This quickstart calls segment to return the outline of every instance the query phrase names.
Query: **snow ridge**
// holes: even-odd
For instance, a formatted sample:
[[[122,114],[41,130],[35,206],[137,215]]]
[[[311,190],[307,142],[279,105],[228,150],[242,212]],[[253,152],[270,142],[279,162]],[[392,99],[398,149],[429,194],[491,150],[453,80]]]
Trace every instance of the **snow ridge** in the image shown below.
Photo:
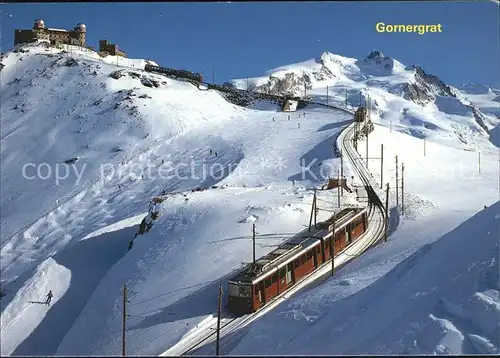
[[[491,131],[500,124],[497,118],[498,106],[492,105],[483,113],[484,106],[480,103],[468,99],[469,95],[464,95],[457,89],[445,84],[439,77],[427,73],[419,66],[407,66],[375,49],[363,60],[344,57],[327,52],[323,53],[319,58],[308,60],[300,63],[282,66],[266,72],[266,76],[254,78],[234,80],[230,82],[238,88],[246,89],[247,83],[250,90],[281,95],[305,96],[315,101],[343,106],[354,107],[366,104],[370,95],[374,122],[385,125],[392,124],[395,129],[401,125],[409,134],[422,138],[440,141],[445,137],[454,140],[457,146],[474,149],[476,141],[488,140]],[[453,126],[448,126],[448,122],[454,122]]]

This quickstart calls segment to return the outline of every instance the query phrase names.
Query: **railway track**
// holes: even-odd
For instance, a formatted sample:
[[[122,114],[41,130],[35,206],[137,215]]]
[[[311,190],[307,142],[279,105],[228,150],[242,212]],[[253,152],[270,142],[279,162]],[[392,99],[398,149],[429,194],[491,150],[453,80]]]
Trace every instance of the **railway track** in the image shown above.
[[[384,236],[386,223],[385,209],[377,193],[373,188],[375,184],[366,168],[361,164],[359,155],[353,147],[352,142],[354,134],[354,124],[351,124],[347,129],[343,131],[337,140],[347,157],[353,170],[358,174],[365,186],[369,200],[369,212],[368,217],[370,224],[369,228],[362,237],[350,245],[341,253],[335,257],[335,268],[339,268],[360,255],[370,248],[379,243]],[[331,261],[325,263],[310,275],[276,298],[262,309],[254,313],[239,317],[227,316],[221,319],[220,337],[222,341],[221,345],[224,346],[224,337],[257,319],[300,290],[328,274],[331,270]],[[194,329],[185,336],[175,345],[160,356],[181,355],[188,355],[200,348],[214,341],[216,336],[217,317],[213,317],[200,325],[203,327]],[[332,106],[332,108],[346,112],[353,113],[347,110]]]
[[[347,154],[348,160],[356,173],[358,174],[365,186],[369,200],[369,213],[370,223],[373,223],[376,230],[372,239],[363,250],[364,251],[370,247],[376,245],[384,236],[387,223],[387,219],[384,206],[379,196],[379,193],[373,188],[377,186],[367,168],[360,163],[361,158],[354,148],[351,144],[354,136],[355,127],[352,123],[346,130],[342,132],[337,141],[339,143],[340,142],[343,152]]]
[[[381,241],[384,235],[386,219],[384,207],[375,189],[375,185],[368,170],[361,164],[359,155],[351,145],[354,132],[354,125],[352,124],[339,135],[338,141],[352,167],[364,183],[369,199],[369,216],[370,227],[362,237],[348,247],[335,258],[335,268],[341,267],[354,258],[360,255]],[[221,320],[220,337],[226,336],[240,327],[250,323],[274,308],[279,304],[297,292],[326,274],[331,270],[331,262],[327,262],[309,276],[295,285],[288,291],[277,297],[273,301],[258,312],[240,317],[225,316]],[[175,345],[160,356],[190,354],[199,348],[215,340],[217,317],[212,317],[202,323],[200,328],[192,330]],[[56,207],[50,207],[36,220],[27,224],[22,228],[11,235],[11,239],[21,234],[42,218],[57,209],[57,207],[67,203],[85,190],[90,189],[103,179],[101,177],[96,180],[92,178],[87,179],[87,185],[82,189],[74,190],[60,198]],[[307,104],[318,105],[353,114],[353,112],[336,106],[310,101],[303,101]],[[135,154],[126,159],[128,163],[140,154]],[[196,86],[196,81],[187,79],[183,80]],[[135,67],[127,66],[118,66],[118,67],[141,70]],[[197,82],[209,88],[210,84],[206,82]],[[261,94],[255,91],[250,94]]]

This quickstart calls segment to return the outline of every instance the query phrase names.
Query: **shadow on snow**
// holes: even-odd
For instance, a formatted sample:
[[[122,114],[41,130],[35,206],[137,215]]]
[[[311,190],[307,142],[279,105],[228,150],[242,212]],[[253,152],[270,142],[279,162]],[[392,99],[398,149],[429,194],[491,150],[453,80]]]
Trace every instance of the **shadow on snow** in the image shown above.
[[[105,233],[101,235],[81,241],[57,254],[52,257],[57,263],[71,270],[71,280],[69,288],[60,299],[51,306],[45,317],[35,329],[15,350],[12,355],[53,355],[66,334],[70,329],[101,280],[115,263],[119,261],[127,252],[127,241],[135,234],[136,227],[132,226],[113,232]]]

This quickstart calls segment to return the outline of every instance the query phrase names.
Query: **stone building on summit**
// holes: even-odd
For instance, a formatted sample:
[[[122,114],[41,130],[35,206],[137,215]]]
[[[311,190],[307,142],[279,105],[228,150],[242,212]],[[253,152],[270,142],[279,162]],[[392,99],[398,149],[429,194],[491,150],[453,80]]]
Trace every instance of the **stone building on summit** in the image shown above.
[[[109,41],[105,40],[100,40],[99,43],[99,52],[108,55],[114,55],[118,56],[127,57],[126,53],[118,47],[118,45],[110,43]]]
[[[50,42],[53,45],[65,44],[85,47],[86,37],[86,27],[84,24],[80,23],[75,26],[73,30],[67,30],[51,28],[47,28],[43,20],[37,19],[34,23],[33,28],[28,30],[18,29],[15,30],[14,39],[14,46],[22,43],[26,43],[42,41]]]
[[[80,23],[75,26],[73,30],[67,30],[52,28],[47,28],[43,20],[37,19],[35,21],[32,29],[16,29],[14,35],[14,46],[25,43],[47,42],[55,46],[64,44],[69,45],[73,45],[87,48],[93,50],[93,48],[86,46],[86,38],[87,30],[84,24]],[[106,40],[99,40],[99,54],[104,57],[105,56],[111,55],[127,57],[126,53],[116,45]]]

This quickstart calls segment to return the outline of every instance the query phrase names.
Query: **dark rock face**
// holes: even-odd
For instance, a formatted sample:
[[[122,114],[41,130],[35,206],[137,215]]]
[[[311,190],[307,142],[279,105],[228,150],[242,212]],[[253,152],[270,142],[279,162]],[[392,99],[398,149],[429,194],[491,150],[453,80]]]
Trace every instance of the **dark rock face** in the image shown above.
[[[79,157],[76,157],[69,159],[63,162],[66,164],[72,164],[76,163],[79,159]]]
[[[25,53],[29,52],[29,49],[25,48],[23,48],[22,46],[18,48],[13,51],[15,53]]]
[[[222,85],[209,85],[208,88],[217,90],[227,101],[236,105],[247,107],[256,103],[260,101],[267,101],[283,107],[285,99],[283,96],[259,92],[255,92],[251,90],[243,90],[235,88]],[[300,99],[298,104],[297,109],[305,108],[305,102]]]
[[[365,61],[368,60],[384,59],[384,57],[383,53],[377,50],[373,50],[366,58]]]
[[[78,66],[78,61],[72,58],[69,58],[65,61],[64,66],[71,67]]]
[[[222,86],[230,88],[235,88],[235,85],[231,82],[224,82]]]
[[[113,72],[109,75],[110,77],[117,80],[127,75],[125,70],[118,70]]]
[[[131,71],[127,72],[127,74],[131,77],[135,79],[138,79],[142,76],[139,73]]]
[[[319,69],[313,69],[309,74],[307,73],[299,74],[292,72],[287,73],[281,78],[270,76],[267,82],[260,86],[254,86],[249,90],[273,95],[284,96],[291,96],[304,95],[304,92],[312,89],[312,81],[322,81],[334,78],[336,77],[327,66],[325,66],[322,55],[322,58],[316,61],[322,65]]]
[[[305,74],[301,76],[299,76],[294,73],[288,73],[282,78],[270,77],[267,83],[254,89],[259,92],[276,95],[292,95],[298,92],[304,92],[304,88],[311,89],[311,81],[308,75]]]
[[[450,90],[452,89],[436,76],[432,75],[430,75],[424,72],[423,69],[418,66],[416,66],[416,74],[417,80],[421,80],[430,84],[435,87],[440,95],[447,95],[455,97],[454,93]]]
[[[161,81],[153,78],[149,76],[144,76],[137,72],[124,70],[113,71],[109,76],[112,78],[117,80],[123,77],[129,76],[130,77],[134,79],[139,79],[142,85],[143,85],[150,88],[158,88],[162,86],[160,85],[165,85],[168,83],[165,81]]]
[[[412,66],[416,70],[415,75],[416,83],[407,83],[402,85],[403,94],[403,98],[410,100],[423,106],[430,102],[435,101],[437,96],[453,97],[459,100],[456,91],[446,84],[436,76],[428,74],[419,66]],[[485,123],[484,114],[476,107],[471,103],[468,104],[463,104],[463,106],[467,107],[471,110],[476,123],[487,133],[490,133]]]
[[[410,100],[420,105],[424,105],[436,99],[436,95],[456,97],[451,88],[436,76],[428,74],[419,66],[414,66],[416,83],[407,83],[402,85],[403,94],[403,98]]]
[[[318,71],[314,71],[313,73],[314,77],[317,81],[322,81],[336,77],[327,67],[323,65]]]
[[[488,133],[489,133],[488,127],[486,126],[485,121],[484,115],[479,109],[474,106],[471,106],[472,112],[477,124]]]
[[[252,87],[251,90],[267,94],[281,96],[294,96],[300,94],[304,95],[304,90],[308,90],[312,89],[311,79],[308,74],[299,75],[294,73],[287,73],[281,78],[271,76],[268,81],[268,82],[260,86]],[[318,71],[312,73],[316,80],[322,80],[334,75],[324,66]]]
[[[141,80],[141,82],[144,86],[152,88],[152,87],[159,88],[160,86],[160,82],[156,80],[150,79],[152,78],[142,77]]]

